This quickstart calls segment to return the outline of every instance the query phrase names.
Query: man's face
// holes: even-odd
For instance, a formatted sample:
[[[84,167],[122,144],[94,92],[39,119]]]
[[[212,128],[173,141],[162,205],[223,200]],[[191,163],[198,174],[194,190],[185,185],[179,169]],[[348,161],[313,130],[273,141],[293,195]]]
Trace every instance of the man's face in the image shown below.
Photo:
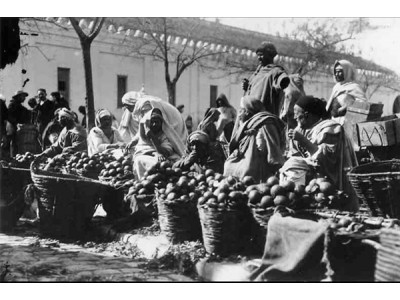
[[[268,53],[260,52],[255,53],[257,54],[258,60],[263,66],[266,66],[271,60],[270,54],[269,56]]]
[[[73,122],[71,119],[64,116],[60,116],[62,117],[59,117],[59,122],[62,127],[70,127]]]
[[[38,95],[37,93],[39,99],[41,100],[45,100],[47,95],[44,91],[38,91]]]
[[[162,120],[159,118],[151,118],[150,123],[150,129],[153,133],[157,133],[161,131],[162,127]]]
[[[190,147],[191,151],[193,151],[197,152],[200,156],[201,157],[205,156],[207,153],[208,149],[207,145],[204,144],[199,141],[194,141],[190,143]]]
[[[300,127],[302,128],[306,128],[308,123],[307,121],[308,115],[304,110],[304,109],[297,105],[295,105],[294,108],[294,118],[297,122]]]
[[[344,74],[343,67],[339,65],[335,67],[334,73],[335,79],[337,82],[341,82],[344,81]]]
[[[131,112],[133,112],[133,111],[135,107],[135,105],[124,104],[123,106]]]
[[[240,118],[241,122],[243,122],[247,121],[251,116],[250,114],[245,108],[241,107],[239,110],[239,120]]]
[[[19,96],[18,94],[18,98],[21,104],[22,103],[25,101],[26,97],[26,95],[24,94],[20,94]]]
[[[217,100],[216,103],[217,107],[221,107],[222,105],[222,101],[221,100]]]
[[[105,116],[101,118],[100,119],[100,127],[104,129],[108,129],[111,128],[112,123],[111,116]]]

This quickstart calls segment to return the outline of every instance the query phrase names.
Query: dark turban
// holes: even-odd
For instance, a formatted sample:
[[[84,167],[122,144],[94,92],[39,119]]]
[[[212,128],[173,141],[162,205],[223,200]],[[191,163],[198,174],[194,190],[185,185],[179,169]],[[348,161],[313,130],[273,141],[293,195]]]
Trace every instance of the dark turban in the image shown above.
[[[260,47],[256,49],[256,53],[259,52],[264,53],[262,54],[267,54],[267,55],[272,57],[273,58],[277,55],[277,51],[274,45],[270,42],[262,42],[261,46]]]
[[[306,112],[308,112],[316,115],[321,117],[325,117],[327,113],[325,108],[326,104],[325,102],[320,99],[316,98],[312,96],[302,96],[297,100],[296,105],[297,105],[302,108]]]

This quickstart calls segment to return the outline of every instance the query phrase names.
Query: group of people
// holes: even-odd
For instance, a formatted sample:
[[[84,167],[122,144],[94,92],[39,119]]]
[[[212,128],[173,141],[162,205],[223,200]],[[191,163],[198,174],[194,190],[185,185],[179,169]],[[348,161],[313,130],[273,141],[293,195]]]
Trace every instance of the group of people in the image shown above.
[[[2,157],[9,156],[14,156],[19,153],[31,152],[36,153],[52,144],[56,140],[58,135],[62,128],[55,117],[55,112],[62,108],[70,109],[68,102],[61,96],[60,92],[52,92],[49,100],[45,89],[39,88],[36,96],[28,100],[29,109],[23,105],[29,94],[21,90],[17,91],[12,97],[8,106],[6,104],[6,100],[4,96],[0,94],[1,102],[1,118],[0,122],[1,130],[1,153]]]
[[[38,89],[38,103],[33,103],[32,112],[21,105],[27,95],[24,91],[16,93],[8,108],[8,117],[3,116],[14,126],[19,123],[27,123],[34,118],[40,134],[45,132],[57,107],[56,120],[60,127],[59,136],[38,156],[52,156],[62,152],[87,150],[90,155],[105,151],[129,151],[132,155],[136,179],[141,179],[149,168],[159,162],[168,160],[181,169],[198,171],[210,168],[227,176],[231,175],[241,178],[249,174],[258,182],[263,182],[279,172],[296,180],[298,174],[317,172],[329,178],[337,188],[346,190],[349,195],[354,195],[347,180],[346,172],[357,164],[353,142],[342,126],[347,108],[356,100],[367,101],[364,91],[355,80],[356,71],[353,65],[345,60],[335,61],[333,73],[336,83],[328,101],[301,92],[292,104],[293,114],[287,114],[284,120],[280,118],[285,98],[285,90],[291,83],[291,78],[282,66],[274,64],[274,57],[278,54],[274,44],[265,42],[256,51],[259,61],[259,65],[253,75],[241,83],[245,95],[241,98],[239,112],[232,106],[224,94],[219,95],[216,100],[216,107],[210,107],[197,127],[193,129],[193,121],[183,118],[183,107],[178,108],[159,98],[148,95],[143,91],[126,93],[122,98],[123,112],[120,123],[116,125],[112,113],[105,109],[100,109],[96,112],[95,125],[87,135],[85,130],[78,122],[76,115],[55,94],[53,102],[46,99],[46,90]],[[357,200],[353,198],[345,209],[358,210]],[[289,121],[298,125],[288,127]],[[2,124],[1,131],[6,130]]]

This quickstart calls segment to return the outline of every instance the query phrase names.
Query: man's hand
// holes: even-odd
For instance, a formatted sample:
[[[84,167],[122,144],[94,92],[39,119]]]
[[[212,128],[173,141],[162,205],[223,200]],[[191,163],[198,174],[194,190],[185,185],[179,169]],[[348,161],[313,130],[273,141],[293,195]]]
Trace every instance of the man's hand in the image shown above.
[[[289,139],[296,140],[300,142],[302,142],[304,138],[304,137],[299,131],[292,129],[290,129],[287,134]]]
[[[159,154],[158,157],[158,161],[161,162],[166,161],[166,160],[165,156]]]
[[[245,79],[242,79],[242,88],[245,92],[248,90],[249,84],[249,80],[247,78],[243,78]]]
[[[193,163],[197,160],[198,156],[197,152],[196,151],[192,151],[188,156],[189,161]]]

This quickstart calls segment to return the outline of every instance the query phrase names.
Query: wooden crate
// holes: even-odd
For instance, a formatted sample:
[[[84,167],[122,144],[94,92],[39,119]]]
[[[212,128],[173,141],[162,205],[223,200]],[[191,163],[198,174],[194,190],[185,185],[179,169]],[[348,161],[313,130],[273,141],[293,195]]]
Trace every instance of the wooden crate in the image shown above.
[[[357,124],[358,143],[360,147],[375,147],[390,146],[400,144],[400,119],[394,116],[394,118],[387,120],[382,120],[370,122],[365,122]]]
[[[352,105],[348,107],[345,117],[344,124],[343,124],[345,131],[354,141],[358,141],[358,134],[356,126],[358,123],[377,120],[380,119],[383,112],[383,103],[374,103],[356,100]]]

